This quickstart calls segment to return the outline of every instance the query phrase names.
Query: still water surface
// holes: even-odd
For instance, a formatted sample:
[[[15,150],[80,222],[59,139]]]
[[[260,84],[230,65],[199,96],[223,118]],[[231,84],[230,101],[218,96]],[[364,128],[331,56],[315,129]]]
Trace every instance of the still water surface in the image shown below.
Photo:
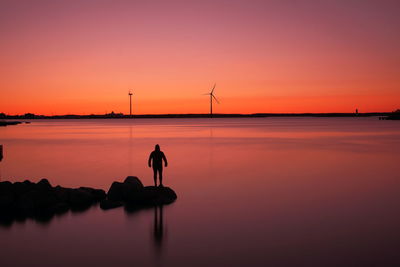
[[[105,211],[96,206],[82,213],[69,212],[44,223],[31,220],[0,226],[0,266],[393,266],[400,265],[400,163],[400,123],[395,121],[380,121],[375,118],[236,118],[232,119],[160,119],[86,120],[35,120],[28,124],[0,128],[0,143],[4,145],[4,158],[0,165],[1,180],[20,181],[27,179],[35,181],[46,178],[53,184],[69,187],[90,186],[107,190],[113,180],[122,180],[129,175],[138,176],[146,186],[152,184],[152,170],[146,166],[149,154],[158,142],[168,158],[169,166],[164,169],[165,183],[176,191],[179,200],[162,209],[162,237],[155,223],[156,210],[150,209],[128,214],[123,208]]]

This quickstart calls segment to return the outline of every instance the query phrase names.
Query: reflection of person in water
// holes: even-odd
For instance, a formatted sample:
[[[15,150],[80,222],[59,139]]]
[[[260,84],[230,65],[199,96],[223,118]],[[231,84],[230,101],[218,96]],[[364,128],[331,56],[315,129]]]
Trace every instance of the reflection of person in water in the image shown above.
[[[164,154],[160,149],[160,147],[158,144],[155,146],[155,150],[150,154],[148,162],[149,167],[153,167],[154,177],[154,182],[156,187],[157,185],[157,171],[159,175],[160,187],[162,187],[163,186],[162,181],[162,175],[163,169],[162,162],[164,159],[165,167],[169,166],[166,158]]]
[[[161,205],[159,206],[155,206],[154,209],[154,230],[153,235],[154,233],[154,238],[155,244],[159,247],[161,247],[162,243],[163,235],[163,206]]]

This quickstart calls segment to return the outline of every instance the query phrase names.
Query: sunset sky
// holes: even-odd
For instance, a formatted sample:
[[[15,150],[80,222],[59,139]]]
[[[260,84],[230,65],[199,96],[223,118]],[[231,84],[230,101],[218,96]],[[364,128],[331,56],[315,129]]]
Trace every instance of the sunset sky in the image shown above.
[[[215,94],[221,103],[215,106],[215,113],[298,112],[352,112],[357,108],[362,112],[391,111],[400,107],[400,0],[325,0],[220,1],[216,0],[188,1],[94,1],[44,1],[0,0],[0,111],[9,114],[21,114],[29,112],[40,114],[100,114],[111,111],[129,113],[128,89],[133,89],[133,114],[186,113],[208,113],[210,99],[205,95],[216,82]]]

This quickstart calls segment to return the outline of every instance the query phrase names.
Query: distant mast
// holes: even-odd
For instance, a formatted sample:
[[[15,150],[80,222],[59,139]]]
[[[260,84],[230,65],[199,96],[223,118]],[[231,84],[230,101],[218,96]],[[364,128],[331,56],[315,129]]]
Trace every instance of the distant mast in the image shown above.
[[[358,108],[356,108],[355,114],[358,115]]]
[[[133,96],[131,89],[128,94],[129,95],[130,103],[130,117],[132,117],[132,94]]]

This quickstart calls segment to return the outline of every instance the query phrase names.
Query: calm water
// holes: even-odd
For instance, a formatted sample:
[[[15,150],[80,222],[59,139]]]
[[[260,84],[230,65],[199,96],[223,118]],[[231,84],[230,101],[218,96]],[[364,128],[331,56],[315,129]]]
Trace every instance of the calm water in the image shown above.
[[[400,123],[395,121],[380,121],[376,118],[247,118],[241,119],[59,120],[36,120],[29,124],[0,128],[0,143],[4,145],[4,158],[0,165],[1,180],[22,181],[26,179],[35,181],[47,177],[52,184],[71,187],[88,186],[107,189],[114,180],[122,180],[129,175],[138,176],[146,186],[152,184],[152,170],[146,166],[148,156],[157,142],[168,158],[169,166],[165,170],[165,184],[177,191],[178,199],[174,204],[163,207],[163,238],[155,238],[154,231],[155,210],[150,209],[132,213],[125,212],[123,208],[105,211],[96,206],[82,213],[66,213],[46,223],[29,220],[0,227],[0,266],[396,266],[400,265],[400,163]]]

